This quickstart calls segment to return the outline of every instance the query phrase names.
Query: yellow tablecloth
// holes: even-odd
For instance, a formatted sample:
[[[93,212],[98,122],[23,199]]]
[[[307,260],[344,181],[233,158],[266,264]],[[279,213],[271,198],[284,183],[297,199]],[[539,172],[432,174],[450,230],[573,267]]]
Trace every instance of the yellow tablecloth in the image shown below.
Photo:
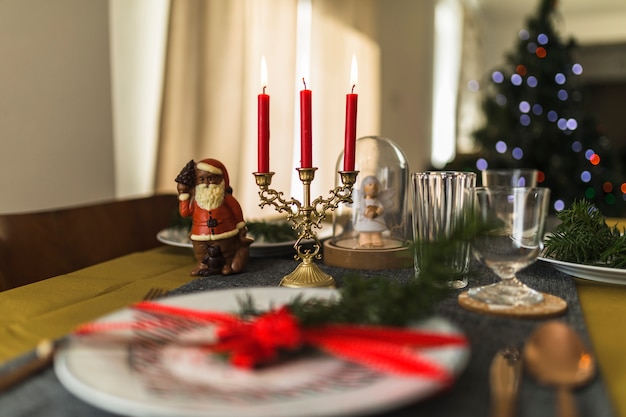
[[[155,287],[171,290],[190,281],[189,271],[193,268],[194,262],[188,249],[167,247],[160,247],[153,250],[133,254],[68,274],[0,293],[0,363],[32,350],[43,337],[53,339],[63,336],[80,324],[126,306],[140,300],[150,288]],[[623,322],[626,317],[626,286],[607,285],[576,279],[576,286],[589,333],[618,416],[626,417],[626,354],[626,334],[623,330]]]
[[[626,347],[626,333],[623,329],[626,318],[626,287],[597,283],[576,278],[576,286],[588,331],[599,360],[599,364],[608,387],[609,393],[616,408],[617,416],[626,417],[626,356],[624,351]],[[616,225],[622,230],[626,230],[626,219],[607,218],[606,223],[611,226]]]
[[[64,275],[5,291],[0,293],[0,363],[32,350],[42,338],[56,339],[70,332],[78,325],[127,306],[142,299],[150,288],[156,287],[171,290],[188,282],[193,278],[188,274],[195,264],[190,249],[180,248],[160,247],[154,250],[132,254],[107,262]]]
[[[624,322],[626,318],[626,287],[599,283],[576,279],[576,286],[587,327],[594,348],[597,354],[601,371],[603,375],[618,416],[626,417],[626,331],[624,331]]]

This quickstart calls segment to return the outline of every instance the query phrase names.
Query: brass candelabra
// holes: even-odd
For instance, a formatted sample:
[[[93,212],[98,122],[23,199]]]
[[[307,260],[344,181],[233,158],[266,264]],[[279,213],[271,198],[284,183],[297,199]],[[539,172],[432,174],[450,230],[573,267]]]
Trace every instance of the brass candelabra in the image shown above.
[[[340,203],[352,203],[352,190],[359,171],[338,171],[343,185],[331,189],[329,198],[318,197],[311,202],[310,187],[318,168],[312,168],[297,168],[299,178],[303,185],[303,203],[293,198],[283,199],[284,193],[270,188],[273,172],[263,173],[255,172],[253,174],[259,187],[260,207],[271,205],[280,213],[286,213],[288,221],[293,224],[292,228],[298,232],[298,237],[294,245],[296,252],[294,259],[302,261],[293,272],[283,277],[279,286],[296,288],[311,287],[335,287],[335,279],[321,270],[312,260],[322,258],[321,246],[316,229],[320,229],[322,221],[326,218],[326,211],[336,209]],[[312,248],[304,247],[304,241],[313,241]]]

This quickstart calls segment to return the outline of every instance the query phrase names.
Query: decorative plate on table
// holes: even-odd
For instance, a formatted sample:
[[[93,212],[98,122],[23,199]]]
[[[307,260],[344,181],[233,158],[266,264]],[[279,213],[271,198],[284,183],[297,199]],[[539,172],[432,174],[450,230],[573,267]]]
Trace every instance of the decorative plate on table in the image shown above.
[[[255,257],[263,257],[282,256],[295,254],[295,250],[293,247],[295,240],[268,243],[261,240],[255,240],[250,247],[250,256]],[[166,228],[157,233],[157,240],[165,244],[173,246],[192,248],[192,244],[188,236],[189,231],[184,228]],[[322,241],[332,236],[332,224],[323,223],[321,229],[317,230],[318,240]]]
[[[538,257],[539,260],[552,264],[554,268],[562,272],[582,279],[599,282],[622,285],[626,285],[626,269],[613,268],[574,263],[543,257]]]
[[[198,348],[173,344],[132,349],[134,345],[88,342],[71,337],[55,357],[55,371],[63,385],[76,396],[97,407],[116,413],[135,416],[208,417],[231,417],[344,416],[374,414],[423,399],[443,389],[442,383],[426,378],[384,374],[320,353],[314,353],[252,371],[235,368],[222,359],[203,352]],[[157,302],[173,306],[237,313],[241,299],[248,295],[252,297],[257,307],[263,309],[287,303],[297,296],[327,298],[338,296],[338,291],[330,289],[298,289],[265,287],[214,291],[167,298]],[[421,354],[456,376],[465,368],[469,357],[469,346],[448,346],[420,350]],[[417,327],[458,335],[462,332],[450,322],[438,317],[422,321]],[[101,321],[133,321],[133,314],[128,308],[104,317]]]

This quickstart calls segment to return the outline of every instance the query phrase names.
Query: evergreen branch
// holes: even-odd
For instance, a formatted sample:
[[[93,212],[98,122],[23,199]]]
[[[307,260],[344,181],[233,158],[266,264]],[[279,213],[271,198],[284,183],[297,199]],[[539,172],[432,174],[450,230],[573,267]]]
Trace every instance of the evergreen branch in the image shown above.
[[[267,222],[261,221],[259,222],[247,222],[246,225],[248,229],[248,233],[256,239],[262,239],[265,243],[285,242],[297,240],[298,235],[297,233],[290,224],[284,221],[276,222]]]
[[[249,234],[257,240],[261,240],[265,243],[271,243],[295,241],[298,237],[297,233],[287,221],[273,221],[269,222],[261,221],[256,222],[247,222],[246,225]],[[191,229],[192,223],[191,217],[182,217],[177,208],[172,214],[170,223],[170,227],[178,229]]]
[[[335,299],[306,299],[301,296],[296,297],[287,307],[297,317],[304,326],[322,325],[327,323],[405,326],[432,313],[434,307],[452,292],[446,284],[450,277],[450,271],[444,267],[446,260],[455,255],[460,241],[468,242],[478,231],[480,227],[477,220],[469,220],[460,223],[450,236],[422,246],[421,254],[422,258],[420,276],[403,283],[394,282],[384,276],[365,278],[356,273],[352,273],[343,277],[344,284],[339,291],[339,296]],[[255,307],[254,301],[249,297],[240,301],[240,315],[258,315],[264,313]]]
[[[599,210],[590,202],[586,200],[573,201],[571,208],[560,211],[557,215],[561,222],[554,231],[546,237],[544,255],[559,260],[581,264],[598,265],[615,268],[626,268],[626,238],[616,226],[610,227],[606,224],[605,218]]]

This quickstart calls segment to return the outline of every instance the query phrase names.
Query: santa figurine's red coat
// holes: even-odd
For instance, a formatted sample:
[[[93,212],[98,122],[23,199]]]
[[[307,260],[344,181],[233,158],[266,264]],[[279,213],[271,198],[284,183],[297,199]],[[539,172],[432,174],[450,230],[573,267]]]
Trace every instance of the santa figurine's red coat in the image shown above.
[[[239,232],[245,225],[244,219],[241,207],[235,198],[231,194],[226,194],[222,205],[216,208],[208,210],[200,208],[195,200],[188,199],[183,201],[179,201],[179,209],[181,216],[186,217],[192,216],[192,225],[190,239],[197,241],[206,241],[219,240],[231,237],[237,236]]]

